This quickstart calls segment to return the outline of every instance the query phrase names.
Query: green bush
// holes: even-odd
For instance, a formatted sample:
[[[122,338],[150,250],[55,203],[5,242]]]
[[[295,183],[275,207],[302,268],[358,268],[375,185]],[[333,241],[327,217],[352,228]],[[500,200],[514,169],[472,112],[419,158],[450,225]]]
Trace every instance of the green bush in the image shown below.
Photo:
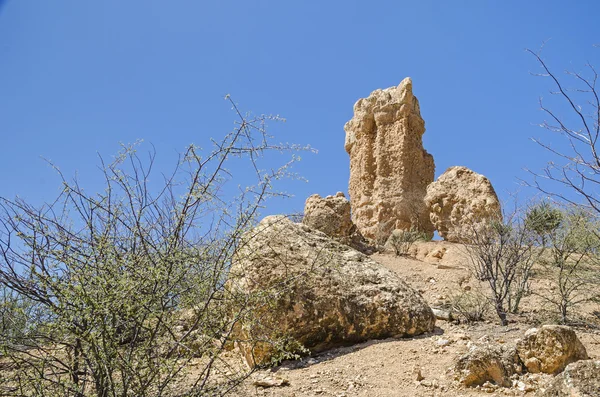
[[[237,112],[240,118],[237,128],[215,145],[213,151],[204,154],[195,146],[188,147],[173,171],[165,176],[153,175],[154,152],[146,158],[137,154],[137,145],[125,146],[114,161],[101,167],[105,184],[103,192],[91,195],[75,180],[68,180],[57,170],[62,179],[62,193],[50,204],[38,208],[20,199],[0,199],[0,284],[4,285],[3,322],[4,365],[8,368],[0,377],[0,390],[13,396],[96,396],[101,397],[222,395],[229,392],[251,372],[223,355],[234,340],[234,329],[241,318],[249,315],[247,308],[253,299],[268,301],[268,291],[256,297],[236,294],[225,287],[230,266],[243,234],[255,225],[260,209],[268,198],[280,194],[274,190],[273,182],[289,175],[289,163],[272,171],[262,171],[258,163],[265,151],[297,150],[291,146],[272,145],[264,129],[265,116],[249,119]],[[254,170],[254,185],[239,189],[239,196],[225,196],[226,184],[232,180],[232,169],[225,168],[232,158],[249,162],[247,169]]]
[[[396,256],[407,256],[410,254],[410,250],[416,241],[427,241],[427,236],[425,233],[414,230],[403,230],[395,229],[391,234],[387,240],[386,245],[392,249]]]

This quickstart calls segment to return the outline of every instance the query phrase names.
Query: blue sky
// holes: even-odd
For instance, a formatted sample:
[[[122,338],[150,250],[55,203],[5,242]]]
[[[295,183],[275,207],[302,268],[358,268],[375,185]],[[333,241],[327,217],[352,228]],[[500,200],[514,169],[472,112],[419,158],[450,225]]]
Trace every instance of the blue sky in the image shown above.
[[[581,71],[586,60],[600,66],[599,29],[600,2],[590,1],[289,1],[112,0],[94,1],[68,0],[8,0],[0,3],[0,196],[11,197],[18,195],[35,202],[50,200],[57,192],[59,181],[41,157],[54,161],[68,176],[76,173],[93,189],[100,190],[96,153],[109,157],[119,149],[118,143],[143,139],[157,148],[159,170],[169,171],[177,153],[192,142],[207,148],[210,137],[217,139],[230,130],[235,118],[223,96],[230,93],[243,110],[284,116],[288,122],[270,126],[279,141],[313,145],[320,153],[304,155],[296,169],[309,183],[295,182],[283,187],[296,198],[272,205],[267,212],[290,212],[302,209],[305,198],[313,193],[328,194],[347,190],[350,163],[344,149],[344,125],[352,116],[353,103],[376,89],[397,85],[405,76],[411,76],[426,124],[425,147],[436,159],[436,177],[451,165],[464,165],[489,177],[502,200],[507,200],[512,192],[520,190],[522,198],[535,193],[519,187],[518,178],[529,178],[522,168],[540,169],[551,157],[529,140],[533,137],[544,137],[558,145],[561,141],[534,125],[544,120],[537,100],[551,88],[547,80],[530,76],[540,68],[524,48],[536,49],[548,38],[543,57],[559,72],[569,67]]]

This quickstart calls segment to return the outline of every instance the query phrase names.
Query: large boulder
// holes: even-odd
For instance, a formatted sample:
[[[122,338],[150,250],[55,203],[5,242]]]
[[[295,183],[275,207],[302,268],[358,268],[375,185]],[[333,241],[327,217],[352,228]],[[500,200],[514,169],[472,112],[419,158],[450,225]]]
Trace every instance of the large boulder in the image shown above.
[[[462,166],[455,166],[448,169],[434,182],[427,187],[427,193],[425,197],[425,203],[429,211],[430,220],[441,237],[450,242],[468,242],[468,235],[493,219],[501,219],[501,206],[496,194],[489,180],[484,176]]]
[[[559,373],[569,364],[579,360],[586,360],[588,356],[585,348],[576,335],[574,330],[568,326],[552,325],[545,325],[540,328],[534,328],[530,329],[525,333],[525,337],[517,343],[517,350],[520,358],[530,373],[541,373],[555,374]]]
[[[354,225],[351,219],[351,208],[350,203],[342,192],[338,192],[335,196],[328,196],[324,198],[317,194],[312,195],[305,201],[304,216],[302,222],[310,227],[321,231],[331,237],[346,237],[350,236],[354,229]]]
[[[495,383],[500,386],[511,386],[511,376],[522,371],[521,363],[514,347],[510,347],[501,345],[488,345],[476,345],[472,346],[469,352],[459,358],[455,365],[454,370],[458,381],[462,384],[470,387],[482,385],[487,382]]]
[[[247,316],[241,318],[238,331],[239,346],[247,363],[251,366],[266,364],[277,358],[281,346],[304,354],[303,348],[313,352],[372,339],[418,335],[433,330],[435,322],[433,313],[422,297],[395,274],[363,254],[330,238],[323,233],[302,224],[294,223],[282,216],[270,216],[262,220],[257,227],[244,236],[231,269],[228,286],[246,307]]]
[[[600,396],[600,361],[587,360],[583,360],[568,365],[561,374],[557,375],[548,387],[544,391],[539,394],[543,397],[596,397]]]
[[[429,236],[433,235],[433,228],[429,220],[428,211],[423,202],[427,187],[434,179],[434,159],[423,147],[422,136],[425,131],[425,124],[420,114],[419,102],[412,92],[412,82],[410,78],[406,78],[396,87],[373,91],[367,98],[359,99],[354,106],[354,116],[344,127],[346,133],[345,148],[350,158],[350,169],[349,192],[354,222],[365,237],[384,243],[394,229],[423,231]]]

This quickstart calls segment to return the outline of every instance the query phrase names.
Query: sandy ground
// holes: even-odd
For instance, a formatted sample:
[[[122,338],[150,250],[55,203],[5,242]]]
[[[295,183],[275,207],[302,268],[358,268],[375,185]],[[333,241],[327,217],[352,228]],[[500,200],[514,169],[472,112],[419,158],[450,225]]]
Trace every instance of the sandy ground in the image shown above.
[[[493,313],[489,313],[484,321],[468,324],[438,320],[434,333],[410,339],[390,339],[374,341],[328,351],[317,356],[293,362],[284,362],[281,366],[255,374],[253,380],[267,377],[286,380],[288,385],[276,387],[257,387],[250,379],[236,394],[242,396],[374,396],[479,396],[532,395],[551,379],[550,375],[526,375],[514,381],[521,383],[512,388],[464,388],[455,382],[452,368],[457,357],[467,352],[469,343],[485,340],[511,344],[522,337],[526,330],[543,322],[542,302],[534,296],[529,296],[522,301],[522,313],[510,317],[509,327],[498,326]],[[478,282],[469,277],[465,253],[461,246],[443,242],[419,243],[412,252],[416,259],[401,258],[386,254],[376,254],[372,258],[402,276],[411,286],[420,291],[431,306],[440,307],[448,304],[453,296],[467,289],[475,290],[480,287]],[[577,332],[592,359],[600,359],[600,333],[598,329],[578,327]],[[594,319],[593,310],[599,308],[590,306],[579,309],[583,318]],[[534,284],[543,286],[544,280],[533,280]],[[419,371],[423,378],[417,381]]]

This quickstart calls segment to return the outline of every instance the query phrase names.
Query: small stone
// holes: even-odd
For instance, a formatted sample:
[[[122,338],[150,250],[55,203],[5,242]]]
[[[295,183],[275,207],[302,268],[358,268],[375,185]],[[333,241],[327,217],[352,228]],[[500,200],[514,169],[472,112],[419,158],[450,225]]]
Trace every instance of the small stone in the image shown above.
[[[454,338],[460,340],[469,340],[470,338],[469,336],[463,333],[457,333],[453,335]]]
[[[423,380],[424,378],[422,374],[421,369],[420,367],[415,367],[413,370],[413,375],[414,379],[418,382]]]
[[[441,270],[445,270],[456,269],[455,267],[447,265],[439,264],[437,265],[437,269]]]
[[[275,376],[270,376],[260,376],[254,379],[253,384],[254,386],[266,388],[286,386],[289,385],[289,380],[287,379]]]
[[[436,308],[432,308],[433,313],[436,318],[442,320],[449,321],[453,320],[453,317],[451,312],[447,310]]]

